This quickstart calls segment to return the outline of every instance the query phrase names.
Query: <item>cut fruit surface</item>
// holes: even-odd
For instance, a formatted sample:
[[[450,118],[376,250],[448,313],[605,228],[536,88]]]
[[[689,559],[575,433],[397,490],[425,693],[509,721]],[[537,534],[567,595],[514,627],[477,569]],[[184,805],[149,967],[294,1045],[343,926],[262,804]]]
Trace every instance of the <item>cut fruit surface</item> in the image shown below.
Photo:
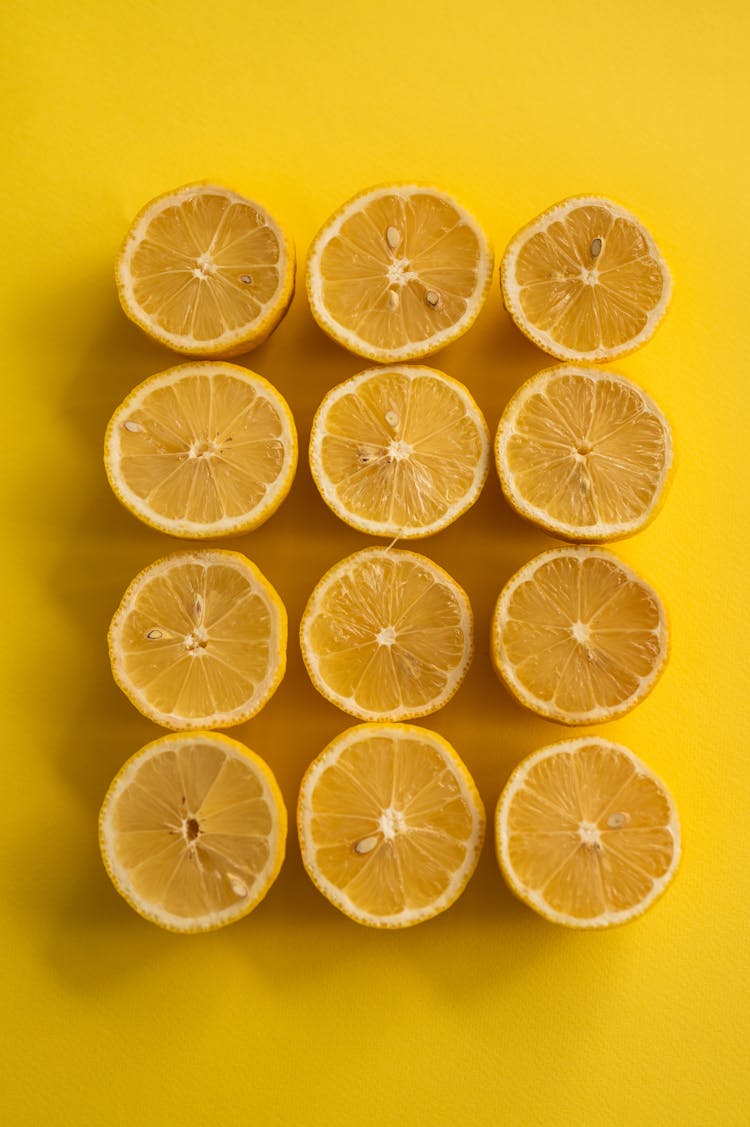
[[[273,774],[265,762],[241,744],[221,734],[202,732],[188,735],[167,735],[147,745],[128,760],[109,787],[100,813],[99,838],[103,862],[117,890],[141,916],[169,930],[185,932],[211,931],[245,916],[260,902],[277,876],[284,858],[287,823],[285,805]]]
[[[126,315],[153,339],[179,352],[206,357],[227,357],[246,352],[262,343],[281,320],[292,298],[294,286],[294,247],[279,225],[262,206],[221,186],[197,183],[182,187],[150,201],[133,220],[115,265],[119,299]]]
[[[563,360],[604,361],[637,349],[651,337],[667,308],[671,294],[671,275],[650,233],[634,215],[610,200],[595,196],[569,198],[548,210],[519,231],[508,246],[501,264],[501,282],[506,308],[520,329],[543,350]]]
[[[475,502],[487,477],[489,462],[489,436],[485,419],[467,389],[460,383],[431,368],[402,366],[383,370],[372,368],[333,388],[322,401],[313,423],[310,442],[310,463],[313,477],[326,503],[344,521],[363,532],[408,538],[427,536],[449,525]]]
[[[406,927],[430,918],[447,909],[460,895],[475,870],[484,837],[485,814],[477,789],[466,767],[449,743],[436,733],[413,725],[375,723],[356,726],[339,735],[311,764],[302,780],[298,808],[298,829],[304,865],[314,884],[336,907],[357,922],[376,927]]]
[[[491,248],[477,221],[446,193],[427,186],[400,184],[369,189],[349,201],[327,221],[312,243],[307,265],[307,290],[313,315],[324,330],[354,353],[381,362],[415,359],[437,350],[463,334],[475,320],[488,293],[494,261]]]
[[[231,726],[247,720],[263,707],[280,683],[286,668],[287,615],[279,596],[255,565],[238,553],[216,549],[177,553],[149,565],[131,582],[112,621],[108,638],[113,677],[139,711],[165,727],[181,730]]]
[[[652,399],[624,376],[589,368],[563,366],[544,370],[525,382],[508,404],[501,419],[495,443],[496,465],[505,496],[515,510],[554,534],[568,539],[605,540],[628,536],[643,528],[656,512],[669,477],[673,459],[671,433],[668,422]]]
[[[496,670],[512,693],[525,706],[547,718],[568,724],[587,724],[610,720],[632,709],[650,692],[666,663],[668,652],[667,624],[663,606],[655,590],[613,554],[599,548],[573,547],[552,549],[531,560],[510,579],[500,594],[493,618],[491,649]]]
[[[201,538],[237,534],[256,528],[275,512],[290,490],[297,464],[297,435],[289,406],[277,390],[263,378],[233,364],[205,360],[172,368],[148,379],[136,387],[113,414],[105,438],[105,469],[115,495],[133,514],[151,526],[175,536]]]
[[[426,557],[410,552],[385,548],[368,548],[342,560],[324,576],[311,595],[301,621],[300,638],[303,657],[313,684],[325,698],[355,717],[366,720],[401,720],[427,715],[443,706],[456,692],[467,671],[473,650],[471,605],[465,592],[445,571]]]
[[[625,922],[643,913],[670,883],[679,863],[681,847],[677,811],[667,788],[630,750],[617,744],[594,737],[557,743],[544,748],[521,761],[503,791],[496,812],[496,847],[499,864],[511,889],[532,908],[551,921],[577,928],[601,928]]]

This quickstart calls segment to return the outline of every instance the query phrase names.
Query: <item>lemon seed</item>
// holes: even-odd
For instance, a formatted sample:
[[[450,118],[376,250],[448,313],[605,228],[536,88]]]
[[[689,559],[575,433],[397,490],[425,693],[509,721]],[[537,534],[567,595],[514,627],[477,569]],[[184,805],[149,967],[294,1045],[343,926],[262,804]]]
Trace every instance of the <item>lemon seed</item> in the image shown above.
[[[389,247],[393,250],[398,248],[402,240],[401,232],[395,226],[387,226],[385,237]]]

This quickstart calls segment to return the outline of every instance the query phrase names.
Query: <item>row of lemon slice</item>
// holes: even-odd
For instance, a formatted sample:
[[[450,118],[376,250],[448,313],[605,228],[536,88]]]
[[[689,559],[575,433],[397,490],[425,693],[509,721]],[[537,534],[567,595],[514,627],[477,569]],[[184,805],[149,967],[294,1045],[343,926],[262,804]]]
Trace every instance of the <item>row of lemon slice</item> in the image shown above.
[[[236,535],[256,528],[276,511],[292,487],[299,449],[293,415],[281,394],[261,376],[226,362],[200,361],[168,369],[138,384],[113,414],[105,438],[105,466],[113,491],[127,508],[147,524],[169,534],[194,539]],[[476,501],[488,476],[491,443],[485,418],[465,385],[434,369],[413,364],[366,370],[328,391],[314,416],[309,445],[309,465],[321,496],[336,515],[351,526],[368,534],[403,539],[424,538],[449,526]],[[654,400],[630,380],[613,372],[567,365],[543,370],[524,383],[505,408],[494,441],[495,462],[504,494],[515,511],[561,538],[591,542],[626,537],[643,528],[660,508],[674,461],[670,426]]]
[[[313,683],[326,698],[369,724],[342,734],[308,769],[300,794],[298,821],[304,862],[317,886],[351,918],[380,926],[406,926],[436,914],[452,903],[473,873],[484,831],[484,811],[467,770],[441,736],[393,721],[427,715],[451,699],[466,672],[473,649],[472,611],[466,593],[435,563],[412,552],[373,547],[341,561],[317,584],[301,621],[300,644]],[[246,914],[262,897],[280,868],[287,815],[269,767],[228,737],[202,732],[163,738],[130,759],[111,786],[100,817],[102,853],[115,885],[144,916],[178,930],[206,930]],[[514,891],[549,918],[576,926],[606,926],[639,914],[667,884],[679,858],[679,828],[668,791],[628,750],[593,737],[543,749],[518,766],[498,805],[496,841],[500,865]],[[281,395],[266,381],[233,365],[193,363],[147,379],[115,413],[107,433],[104,463],[116,494],[142,520],[172,534],[196,537],[245,532],[272,515],[290,488],[298,454],[294,421]],[[279,596],[251,562],[236,553],[187,551],[157,562],[133,580],[109,629],[110,655],[116,681],[147,716],[177,730],[230,726],[256,714],[277,688],[285,669],[287,621]],[[415,359],[449,343],[474,321],[489,286],[493,255],[477,223],[444,192],[404,185],[365,192],[331,218],[312,245],[306,283],[313,313],[323,328],[353,351],[379,361]],[[400,366],[361,373],[327,394],[314,420],[309,459],[319,491],[335,513],[361,531],[398,538],[421,537],[448,525],[474,502],[488,474],[489,438],[486,423],[466,387],[431,369]],[[539,373],[514,396],[499,426],[494,454],[504,493],[517,511],[565,538],[591,541],[628,535],[647,523],[661,500],[672,462],[670,427],[652,400],[622,376],[569,365]],[[551,550],[526,565],[502,590],[493,619],[492,652],[498,672],[521,703],[552,719],[584,724],[622,714],[647,694],[666,661],[668,633],[657,593],[608,551],[587,547]],[[223,189],[193,185],[149,204],[133,223],[116,268],[125,313],[161,343],[196,356],[227,356],[253,348],[275,327],[291,299],[294,271],[292,245],[264,209]],[[602,360],[637,347],[649,337],[669,301],[670,276],[650,236],[633,216],[605,200],[579,197],[545,213],[512,240],[500,269],[506,305],[523,332],[562,360]]]
[[[285,607],[272,585],[249,559],[237,552],[205,549],[180,552],[156,561],[138,574],[126,591],[109,629],[109,651],[114,678],[138,710],[157,723],[174,730],[230,727],[256,716],[278,687],[285,673],[288,623]],[[491,652],[496,671],[521,704],[549,719],[573,726],[608,721],[631,710],[651,691],[668,658],[668,632],[664,608],[654,589],[612,553],[598,547],[572,546],[545,551],[522,567],[502,588],[492,619]],[[474,651],[473,612],[467,593],[444,569],[422,554],[390,547],[369,547],[342,559],[324,575],[310,596],[298,629],[302,654],[312,683],[323,697],[357,719],[398,721],[423,717],[443,707],[456,693],[468,670]]]
[[[397,184],[368,189],[344,204],[326,221],[312,243],[307,262],[306,287],[313,316],[332,338],[357,354],[383,363],[424,357],[460,337],[475,321],[489,290],[495,256],[478,221],[449,194],[427,185]],[[286,313],[294,291],[295,259],[292,239],[263,206],[221,186],[192,183],[147,203],[132,224],[117,261],[117,287],[125,313],[150,336],[177,351],[196,356],[224,358],[246,352],[262,343]],[[519,328],[542,349],[563,360],[606,361],[638,348],[651,336],[670,302],[670,273],[648,229],[631,213],[609,199],[579,195],[555,205],[523,227],[509,243],[499,271],[505,305]]]
[[[307,768],[299,792],[296,822],[303,861],[311,880],[333,905],[358,923],[381,928],[410,927],[444,912],[464,890],[477,866],[485,834],[485,810],[471,775],[453,747],[437,733],[414,725],[375,723],[353,727],[338,735]],[[244,917],[263,899],[279,873],[286,853],[287,813],[279,787],[268,765],[242,744],[220,733],[166,735],[143,748],[126,763],[110,786],[100,814],[100,842],[105,865],[118,891],[140,915],[172,931],[210,931]],[[576,928],[602,928],[623,923],[642,913],[665,890],[679,862],[680,840],[676,810],[666,787],[627,748],[596,737],[551,744],[523,760],[506,785],[497,804],[494,836],[498,862],[512,890],[548,920]]]

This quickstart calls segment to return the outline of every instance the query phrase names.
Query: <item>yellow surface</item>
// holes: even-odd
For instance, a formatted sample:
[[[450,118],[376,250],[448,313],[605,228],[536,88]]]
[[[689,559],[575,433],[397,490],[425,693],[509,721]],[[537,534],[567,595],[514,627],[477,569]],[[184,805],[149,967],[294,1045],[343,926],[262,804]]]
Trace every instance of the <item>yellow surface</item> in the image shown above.
[[[32,2],[4,6],[3,350],[6,549],[4,555],[3,1048],[0,1107],[9,1127],[257,1124],[261,1127],[378,1127],[424,1125],[735,1127],[747,1115],[747,698],[747,384],[748,14],[740,0],[603,3],[308,3],[72,3]],[[292,227],[302,254],[324,217],[358,189],[384,180],[431,179],[455,193],[485,224],[498,250],[522,223],[567,194],[602,191],[630,207],[651,227],[675,275],[674,305],[651,343],[618,366],[653,394],[673,422],[680,460],[671,493],[654,524],[616,550],[655,583],[672,611],[672,664],[648,701],[601,733],[631,746],[671,787],[683,818],[686,853],[675,884],[642,920],[606,934],[570,934],[538,919],[506,891],[488,844],[467,892],[449,912],[408,932],[385,934],[360,928],[327,904],[304,874],[294,839],[281,876],[255,914],[220,933],[192,938],[163,934],[130,911],[109,884],[96,851],[96,812],[110,779],[127,756],[158,733],[111,683],[105,647],[106,624],[131,576],[177,544],[139,524],[111,497],[100,458],[109,413],[136,382],[177,360],[141,336],[118,309],[112,273],[114,255],[131,217],[155,193],[207,176],[255,196]],[[421,547],[467,588],[475,607],[478,649],[470,675],[454,701],[428,721],[451,741],[471,769],[489,809],[519,758],[565,732],[514,704],[491,671],[487,642],[491,610],[501,584],[520,564],[553,542],[512,516],[492,475],[475,509]],[[291,497],[265,526],[236,542],[277,585],[295,625],[313,584],[335,560],[369,542],[326,510],[302,459]],[[290,809],[306,763],[350,720],[314,692],[292,643],[287,678],[265,711],[234,733],[272,763]],[[312,321],[300,288],[288,318],[248,364],[276,383],[295,411],[304,450],[314,409],[327,387],[367,366],[330,342]],[[501,311],[497,279],[474,329],[431,362],[469,385],[492,426],[521,380],[548,363]]]

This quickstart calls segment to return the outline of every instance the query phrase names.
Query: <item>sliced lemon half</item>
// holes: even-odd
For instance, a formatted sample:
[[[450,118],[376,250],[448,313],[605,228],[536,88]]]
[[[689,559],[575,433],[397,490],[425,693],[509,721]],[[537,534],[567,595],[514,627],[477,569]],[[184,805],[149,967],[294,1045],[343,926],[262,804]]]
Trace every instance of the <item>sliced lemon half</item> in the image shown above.
[[[676,872],[681,852],[680,828],[675,804],[665,784],[627,748],[594,736],[552,744],[527,757],[517,767],[502,792],[496,812],[495,835],[498,861],[511,890],[531,907],[550,921],[576,928],[603,928],[628,921],[640,915],[663,893]]]
[[[147,745],[126,762],[109,787],[99,818],[99,838],[103,862],[116,889],[140,915],[166,929],[179,932],[211,931],[246,916],[262,900],[278,874],[284,858],[287,823],[286,809],[276,781],[267,763],[239,742],[217,733],[201,732],[187,735],[167,735]]]
[[[638,349],[651,337],[667,309],[671,295],[671,274],[652,236],[636,216],[613,201],[595,195],[568,198],[535,218],[512,238],[501,263],[501,283],[506,308],[521,331],[545,351],[562,360],[606,361]]]
[[[215,549],[181,552],[162,559],[141,571],[129,586],[113,618],[108,637],[113,678],[139,711],[159,724],[177,730],[234,726],[257,714],[279,686],[286,668],[287,616],[280,597],[256,566],[239,553]]]
[[[510,579],[500,594],[493,617],[491,647],[493,662],[500,677],[523,705],[549,719],[572,725],[609,721],[635,707],[650,692],[667,663],[668,635],[665,610],[655,590],[617,557],[601,548],[571,547],[553,549],[532,559]]]
[[[293,296],[295,259],[293,244],[276,220],[259,204],[219,185],[196,183],[173,190],[147,203],[134,219],[116,260],[115,275],[120,302],[126,315],[150,337],[176,351],[202,357],[231,357],[260,346],[282,319]]]
[[[499,424],[495,445],[496,465],[505,497],[517,512],[555,535],[572,540],[604,541],[629,536],[643,528],[658,511],[674,464],[670,425],[655,402],[631,381],[616,373],[572,366],[562,366],[542,371],[525,382],[506,407]]]
[[[321,495],[336,515],[359,531],[407,539],[430,535],[448,526],[475,502],[488,475],[490,443],[486,420],[465,386],[434,369],[418,366],[401,366],[384,369],[370,369],[330,390],[317,410],[312,426],[309,455],[312,474]]]
[[[114,412],[105,435],[104,457],[106,473],[115,495],[132,513],[147,524],[171,535],[190,538],[218,537],[242,533],[258,527],[276,511],[290,490],[297,464],[297,435],[291,411],[281,394],[264,378],[236,365],[214,361],[201,361],[176,367],[153,376],[137,386]]]
[[[301,785],[298,807],[298,828],[303,861],[310,878],[331,903],[357,923],[384,928],[406,927],[422,922],[447,909],[463,891],[476,868],[485,832],[485,813],[475,785],[464,763],[448,742],[436,733],[413,725],[374,723],[352,727],[334,739],[307,769]]]
[[[409,184],[395,184],[368,189],[350,200],[328,219],[311,244],[307,265],[307,291],[313,316],[327,333],[350,351],[379,362],[412,360],[433,353],[465,333],[477,317],[490,287],[494,259],[492,249],[478,222],[448,194],[432,187]]]
[[[303,658],[313,684],[325,698],[352,715],[364,720],[401,720],[427,715],[442,707],[455,694],[468,669],[473,651],[473,618],[468,595],[440,566],[418,553],[387,548],[368,548],[344,559],[328,571],[312,593],[301,619],[300,638]]]

